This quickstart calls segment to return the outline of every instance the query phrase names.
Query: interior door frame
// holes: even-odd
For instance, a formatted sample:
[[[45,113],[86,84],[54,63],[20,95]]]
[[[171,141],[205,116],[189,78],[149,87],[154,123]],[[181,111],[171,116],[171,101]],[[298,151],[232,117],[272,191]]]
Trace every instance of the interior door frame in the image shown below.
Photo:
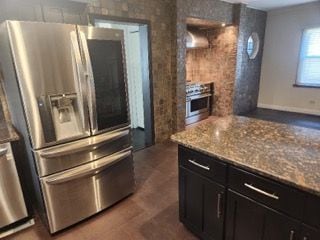
[[[144,97],[144,107],[145,113],[144,117],[145,121],[145,129],[148,125],[148,129],[146,137],[146,147],[149,147],[155,144],[155,139],[154,116],[154,104],[153,81],[152,58],[151,23],[149,20],[136,19],[132,18],[126,18],[122,17],[97,14],[88,14],[88,24],[94,26],[95,26],[95,21],[98,20],[114,21],[114,22],[118,23],[138,25],[142,25],[146,26],[147,32],[148,49],[146,57],[142,57],[142,62],[143,62],[142,66],[146,66],[145,61],[148,61],[149,72],[148,76],[143,76],[143,92],[146,88],[145,86],[146,78],[148,78],[149,85],[148,88],[149,96],[146,100]]]

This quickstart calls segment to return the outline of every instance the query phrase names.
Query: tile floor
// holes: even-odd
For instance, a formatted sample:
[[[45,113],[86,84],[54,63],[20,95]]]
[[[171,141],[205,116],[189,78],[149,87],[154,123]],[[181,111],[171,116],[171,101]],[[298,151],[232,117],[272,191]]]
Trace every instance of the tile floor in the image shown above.
[[[276,122],[293,125],[303,127],[315,129],[320,130],[320,116],[306,114],[289,112],[274,110],[261,108],[257,108],[257,109],[249,113],[243,115],[248,117],[260,119],[270,121]]]
[[[139,128],[130,129],[132,130],[132,137],[133,151],[138,151],[142,149],[146,148],[146,134],[144,130]]]
[[[115,206],[89,219],[51,237],[41,222],[38,219],[35,226],[10,237],[5,240],[47,240],[49,239],[62,240],[141,240],[145,239],[152,240],[176,240],[174,239],[188,240],[197,239],[178,221],[178,177],[177,146],[172,143],[168,143],[151,147],[138,152],[134,154],[136,180],[136,192]]]

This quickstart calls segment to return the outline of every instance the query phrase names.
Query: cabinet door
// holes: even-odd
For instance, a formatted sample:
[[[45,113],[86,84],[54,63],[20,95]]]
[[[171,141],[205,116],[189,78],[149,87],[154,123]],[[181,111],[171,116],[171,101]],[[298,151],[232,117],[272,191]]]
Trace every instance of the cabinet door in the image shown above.
[[[265,225],[264,229],[263,240],[298,240],[299,238],[300,224],[296,221],[289,218],[279,213],[269,210],[265,209]]]
[[[283,215],[261,205],[250,199],[230,191],[229,190],[228,195],[227,219],[226,223],[227,227],[226,232],[226,240],[257,240],[259,239],[264,240],[298,240],[299,230],[299,223],[294,221]]]
[[[179,176],[179,194],[180,220],[192,231],[203,239],[216,240],[223,240],[224,207],[224,196],[225,188],[193,172],[180,167]]]
[[[302,227],[301,240],[319,240],[320,238],[320,230],[317,230],[310,227],[304,226]]]

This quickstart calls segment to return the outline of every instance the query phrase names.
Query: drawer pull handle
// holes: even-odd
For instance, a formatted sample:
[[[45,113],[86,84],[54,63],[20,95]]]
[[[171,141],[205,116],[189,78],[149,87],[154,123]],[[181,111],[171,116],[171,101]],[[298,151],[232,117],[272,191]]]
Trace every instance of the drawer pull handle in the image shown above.
[[[268,197],[276,200],[279,200],[279,197],[277,195],[269,193],[265,191],[255,187],[253,185],[246,183],[245,182],[244,186],[252,190]]]
[[[290,233],[290,240],[294,240],[295,231],[291,230]]]
[[[303,240],[308,240],[308,238],[307,237],[303,237]]]
[[[193,160],[189,159],[188,161],[192,164],[196,166],[206,170],[209,171],[210,171],[210,167],[209,166],[205,166],[200,164]]]
[[[222,214],[221,208],[222,198],[222,194],[220,193],[218,194],[217,205],[217,218],[220,219]]]

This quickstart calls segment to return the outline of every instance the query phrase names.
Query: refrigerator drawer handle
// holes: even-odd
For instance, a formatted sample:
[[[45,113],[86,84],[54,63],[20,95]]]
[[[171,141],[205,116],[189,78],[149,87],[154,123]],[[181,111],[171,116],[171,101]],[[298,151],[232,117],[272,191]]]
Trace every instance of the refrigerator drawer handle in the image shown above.
[[[6,155],[8,151],[8,148],[0,148],[0,156]]]
[[[113,141],[129,134],[129,129],[126,129],[126,130],[114,132],[115,133],[109,133],[96,136],[93,137],[91,142],[86,140],[70,145],[64,146],[60,146],[52,150],[46,150],[42,152],[40,152],[40,157],[45,158],[55,158],[63,156],[70,154],[81,152],[88,150],[94,150],[100,147],[104,144],[108,142]]]
[[[112,155],[108,157],[103,158],[92,163],[84,165],[85,166],[80,166],[70,170],[68,170],[53,177],[44,178],[44,182],[47,184],[51,185],[60,184],[77,179],[84,177],[86,177],[96,175],[102,171],[106,168],[110,166],[131,155],[131,147],[123,152],[117,153]]]

